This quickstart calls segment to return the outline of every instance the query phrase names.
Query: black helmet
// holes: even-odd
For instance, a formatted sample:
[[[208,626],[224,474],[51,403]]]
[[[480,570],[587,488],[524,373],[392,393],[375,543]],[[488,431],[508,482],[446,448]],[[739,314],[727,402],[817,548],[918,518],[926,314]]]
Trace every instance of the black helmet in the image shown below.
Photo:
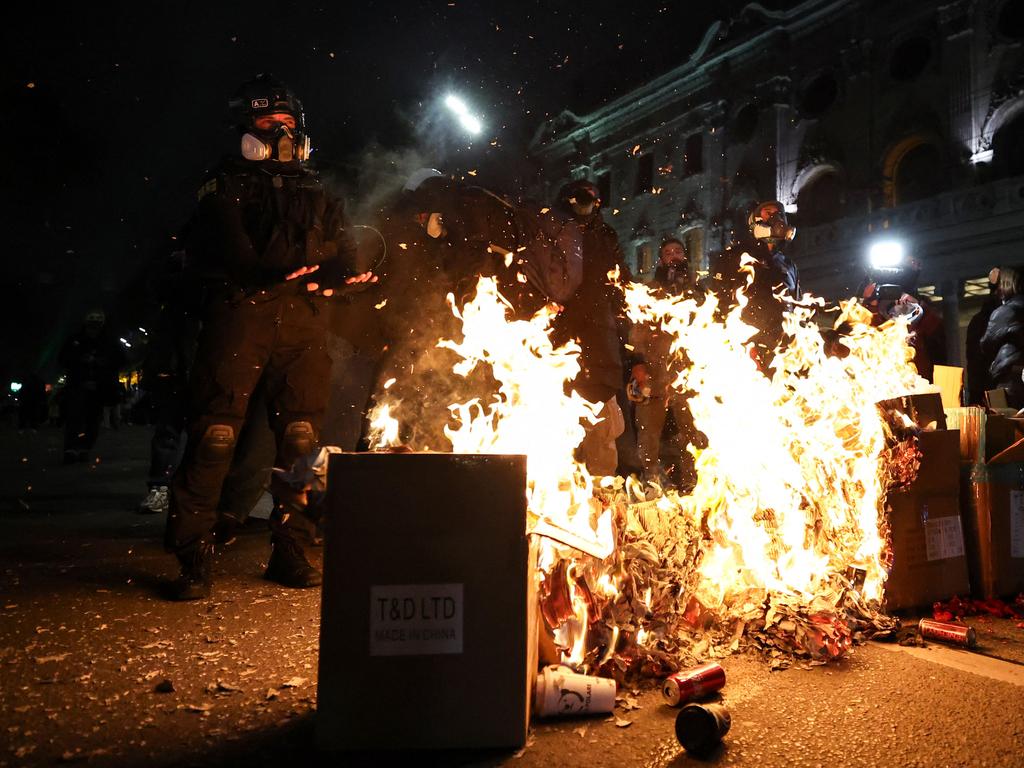
[[[599,207],[601,203],[601,196],[598,187],[592,182],[586,179],[577,179],[564,184],[558,194],[558,201],[561,207],[568,209],[574,203],[585,204],[592,201]]]
[[[269,114],[286,113],[292,115],[296,122],[296,130],[303,133],[305,129],[302,104],[292,91],[281,81],[269,73],[262,73],[242,84],[228,102],[234,124],[241,132],[252,131],[254,120],[258,117]]]
[[[784,205],[780,201],[774,200],[758,202],[750,211],[747,222],[751,235],[757,240],[763,240],[775,243],[792,240],[796,233],[796,228],[789,224]]]
[[[305,130],[304,115],[301,103],[285,84],[270,74],[260,74],[240,87],[229,103],[235,125],[242,135],[241,148],[242,156],[248,160],[255,161],[287,162],[308,160],[311,150],[309,138]],[[279,124],[273,130],[260,130],[254,125],[261,116],[280,114],[290,115],[295,121],[294,128]]]

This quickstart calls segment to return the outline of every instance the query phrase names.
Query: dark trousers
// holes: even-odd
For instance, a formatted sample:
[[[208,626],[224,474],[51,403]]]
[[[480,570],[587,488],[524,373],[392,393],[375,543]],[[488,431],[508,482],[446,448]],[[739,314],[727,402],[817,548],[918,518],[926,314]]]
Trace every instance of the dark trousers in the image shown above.
[[[269,488],[277,450],[275,435],[267,420],[268,406],[264,387],[258,386],[251,399],[250,407],[238,437],[238,441],[231,465],[223,485],[218,509],[221,516],[230,517],[235,523],[244,523],[264,492]]]
[[[186,413],[185,394],[182,387],[170,385],[151,389],[150,394],[153,406],[154,431],[150,446],[151,452],[150,468],[147,483],[150,488],[157,486],[169,486],[173,475],[181,459],[185,441]]]
[[[188,440],[183,460],[173,480],[165,544],[172,551],[181,551],[211,533],[217,522],[221,491],[255,391],[262,385],[267,403],[265,415],[276,437],[275,467],[289,467],[305,450],[316,450],[316,438],[326,407],[331,364],[326,349],[326,316],[307,297],[259,295],[251,299],[216,302],[210,309],[203,326],[189,384],[190,413]],[[305,545],[315,536],[315,524],[307,512],[305,494],[276,479],[270,480],[275,506],[270,522],[276,540],[287,539]],[[313,441],[300,444],[289,438],[289,427],[304,421],[313,429]],[[207,439],[212,432],[223,434],[227,428],[233,439],[216,444]],[[250,419],[260,418],[261,414],[252,413]]]
[[[64,391],[65,420],[64,451],[87,451],[92,449],[96,442],[103,414],[103,400],[98,388],[93,384],[91,389],[88,384],[69,387]]]

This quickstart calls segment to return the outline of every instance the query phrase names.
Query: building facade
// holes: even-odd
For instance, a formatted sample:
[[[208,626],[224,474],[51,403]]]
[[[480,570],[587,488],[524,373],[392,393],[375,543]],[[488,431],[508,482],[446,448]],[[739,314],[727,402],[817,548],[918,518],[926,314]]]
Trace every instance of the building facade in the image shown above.
[[[753,2],[732,20],[714,23],[682,65],[584,116],[566,111],[540,127],[531,148],[542,169],[539,193],[547,199],[568,178],[591,178],[603,189],[605,217],[616,230],[631,267],[643,278],[652,272],[659,242],[672,235],[687,243],[693,269],[706,269],[709,254],[724,247],[745,227],[747,212],[755,200],[777,199],[784,203],[799,231],[790,251],[799,265],[804,289],[833,300],[854,295],[864,277],[868,247],[878,239],[899,239],[922,266],[921,286],[943,302],[952,362],[962,360],[962,330],[987,291],[986,278],[991,266],[1024,264],[1024,47],[1024,0],[807,0],[786,11],[769,11]]]

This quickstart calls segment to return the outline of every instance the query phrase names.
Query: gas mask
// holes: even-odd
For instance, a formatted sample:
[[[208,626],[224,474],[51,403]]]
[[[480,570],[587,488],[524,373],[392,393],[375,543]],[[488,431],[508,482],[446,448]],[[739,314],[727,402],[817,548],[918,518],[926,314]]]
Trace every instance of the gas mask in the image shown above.
[[[751,213],[748,219],[748,225],[753,238],[774,245],[795,239],[796,228],[788,224],[784,208],[779,204],[767,204],[759,206]]]
[[[266,132],[252,130],[243,134],[241,140],[241,153],[244,158],[251,161],[259,161],[272,160],[278,162],[306,161],[312,151],[309,137],[297,129],[291,129],[280,123],[273,131]]]

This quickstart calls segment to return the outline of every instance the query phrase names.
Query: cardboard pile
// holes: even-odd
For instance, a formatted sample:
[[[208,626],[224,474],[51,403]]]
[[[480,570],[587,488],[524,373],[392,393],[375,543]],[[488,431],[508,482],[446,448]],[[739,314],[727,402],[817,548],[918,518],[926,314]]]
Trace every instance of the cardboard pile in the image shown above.
[[[989,412],[979,407],[946,409],[949,421],[958,426],[961,436],[960,454],[962,485],[962,505],[965,512],[965,534],[972,589],[976,596],[986,598],[1014,595],[1024,589],[1024,420]]]
[[[339,749],[412,749],[522,747],[525,743],[530,711],[530,692],[536,676],[536,595],[531,551],[526,534],[526,461],[524,456],[400,453],[337,454],[330,457],[319,665],[317,739],[321,747]]]

